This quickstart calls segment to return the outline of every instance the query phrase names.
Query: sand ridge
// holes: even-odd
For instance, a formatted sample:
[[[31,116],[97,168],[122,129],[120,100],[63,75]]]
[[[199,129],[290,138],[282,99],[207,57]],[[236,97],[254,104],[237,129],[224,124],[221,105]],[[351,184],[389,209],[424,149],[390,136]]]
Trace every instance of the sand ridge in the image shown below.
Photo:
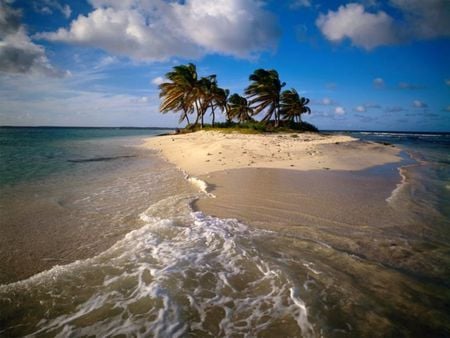
[[[218,171],[243,168],[271,168],[301,170],[361,170],[377,165],[400,161],[399,149],[392,147],[370,142],[362,142],[347,135],[331,135],[312,133],[255,134],[223,133],[215,131],[202,131],[194,133],[173,135],[168,135],[147,139],[144,146],[159,151],[163,157],[190,175],[199,176]]]

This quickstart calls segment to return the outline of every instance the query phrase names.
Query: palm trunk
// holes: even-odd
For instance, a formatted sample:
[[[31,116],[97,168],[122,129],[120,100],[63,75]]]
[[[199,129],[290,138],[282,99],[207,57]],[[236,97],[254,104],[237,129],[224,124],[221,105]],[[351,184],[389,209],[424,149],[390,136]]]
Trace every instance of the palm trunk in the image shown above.
[[[274,126],[276,129],[279,125],[279,103],[276,103],[275,106],[274,114],[275,116],[275,124]]]
[[[195,122],[195,126],[197,125],[200,118],[200,112],[198,104],[198,103],[195,99],[194,104],[195,102],[195,106],[197,113],[197,117]],[[203,127],[203,121],[201,126]]]
[[[212,127],[214,127],[215,123],[215,110],[214,105],[211,104],[212,116]]]

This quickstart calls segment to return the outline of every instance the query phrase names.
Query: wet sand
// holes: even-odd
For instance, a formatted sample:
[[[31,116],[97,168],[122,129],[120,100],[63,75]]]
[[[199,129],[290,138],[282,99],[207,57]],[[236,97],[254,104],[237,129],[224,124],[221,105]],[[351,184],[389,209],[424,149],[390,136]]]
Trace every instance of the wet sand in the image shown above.
[[[297,171],[277,169],[240,169],[210,173],[200,177],[210,183],[210,193],[215,194],[215,198],[202,198],[193,203],[194,209],[223,218],[235,218],[246,224],[270,231],[273,236],[270,241],[258,243],[259,249],[266,255],[283,263],[294,279],[302,280],[305,267],[309,277],[303,284],[306,290],[314,289],[305,301],[310,306],[311,314],[328,318],[322,326],[342,327],[343,321],[333,309],[336,305],[345,315],[348,325],[354,329],[354,333],[346,332],[350,336],[373,336],[372,328],[376,327],[381,336],[402,336],[399,322],[407,323],[405,329],[413,336],[438,336],[442,333],[435,327],[445,327],[447,320],[444,309],[447,296],[448,259],[445,254],[446,247],[424,237],[420,229],[423,224],[412,221],[414,216],[409,209],[398,208],[395,202],[387,201],[400,179],[395,163],[360,171]],[[324,297],[320,290],[327,290],[328,296]]]
[[[391,211],[386,201],[398,182],[398,177],[395,166],[391,166],[389,176],[375,174],[371,175],[360,172],[314,170],[310,171],[297,171],[282,169],[269,169],[265,168],[241,169],[214,172],[199,178],[208,182],[209,191],[217,198],[206,198],[200,200],[194,205],[203,211],[222,218],[229,217],[250,221],[254,223],[272,223],[282,225],[302,225],[313,224],[319,226],[362,227],[367,225],[382,227],[384,217],[389,217],[385,210]]]
[[[342,171],[313,171],[305,172],[277,169],[241,169],[211,173],[200,177],[209,183],[210,191],[216,197],[199,199],[193,203],[194,209],[222,218],[235,218],[247,224],[283,233],[287,232],[295,236],[324,243],[338,250],[381,264],[422,274],[433,274],[443,268],[427,264],[427,253],[417,249],[424,244],[418,224],[408,223],[411,216],[408,210],[398,209],[394,204],[387,201],[399,180],[399,176],[395,165],[385,165],[376,170],[370,170],[354,172]]]

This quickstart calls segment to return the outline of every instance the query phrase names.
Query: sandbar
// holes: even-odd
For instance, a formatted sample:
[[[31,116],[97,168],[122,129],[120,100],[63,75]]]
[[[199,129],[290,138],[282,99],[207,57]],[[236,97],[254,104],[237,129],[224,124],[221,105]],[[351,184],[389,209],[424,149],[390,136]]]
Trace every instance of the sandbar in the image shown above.
[[[201,131],[196,133],[161,136],[149,139],[145,142],[146,147],[158,150],[163,157],[191,176],[199,176],[218,171],[243,168],[264,168],[298,170],[363,170],[374,166],[402,161],[397,148],[371,142],[364,142],[347,135],[310,133],[262,134],[243,134],[233,133],[227,134],[214,131]]]

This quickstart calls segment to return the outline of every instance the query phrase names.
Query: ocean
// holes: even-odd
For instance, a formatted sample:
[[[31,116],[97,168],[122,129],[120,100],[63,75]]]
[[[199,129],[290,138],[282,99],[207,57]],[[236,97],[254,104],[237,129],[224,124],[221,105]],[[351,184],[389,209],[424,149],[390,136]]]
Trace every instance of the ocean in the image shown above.
[[[402,149],[403,162],[372,169],[367,174],[396,178],[382,207],[402,214],[401,220],[378,227],[363,224],[350,235],[322,231],[313,221],[302,225],[311,232],[281,232],[269,227],[257,227],[232,219],[221,219],[193,210],[192,203],[199,198],[207,198],[201,181],[186,178],[185,174],[163,160],[156,153],[141,147],[142,140],[166,132],[152,129],[54,128],[0,128],[0,337],[38,336],[75,337],[83,336],[172,337],[450,337],[450,148],[450,134],[355,132],[349,134],[363,140],[391,144]]]

